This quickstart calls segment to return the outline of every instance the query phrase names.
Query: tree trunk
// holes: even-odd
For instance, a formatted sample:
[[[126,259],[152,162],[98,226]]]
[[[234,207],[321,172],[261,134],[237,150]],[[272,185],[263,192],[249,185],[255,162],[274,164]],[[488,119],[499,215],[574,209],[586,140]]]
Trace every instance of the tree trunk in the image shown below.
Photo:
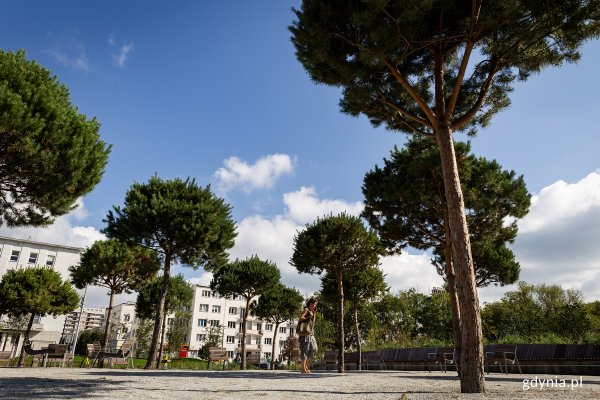
[[[165,251],[165,256],[163,270],[163,279],[159,301],[155,317],[154,326],[151,343],[146,364],[144,369],[151,369],[155,359],[156,355],[160,331],[163,318],[165,311],[166,296],[168,290],[170,274],[170,268],[171,254]]]
[[[339,308],[338,309],[338,339],[339,343],[338,356],[338,373],[344,373],[345,371],[344,350],[345,348],[344,333],[344,294],[343,287],[342,274],[341,270],[337,271],[338,291]]]
[[[455,347],[455,357],[454,361],[458,375],[460,376],[460,364],[462,329],[462,324],[460,319],[459,300],[457,295],[455,273],[452,258],[452,254],[450,234],[446,217],[445,219],[446,242],[444,248],[445,272],[452,314],[453,332]]]
[[[246,367],[246,345],[247,323],[247,317],[248,319],[249,309],[250,299],[248,296],[246,299],[246,306],[244,310],[243,318],[242,335],[242,349],[241,362],[240,369],[245,371]]]
[[[24,347],[26,342],[29,338],[30,333],[35,316],[35,313],[32,313],[25,334],[25,339],[22,346],[21,345],[21,349],[18,362],[18,367],[23,367],[24,365]],[[18,338],[17,340],[17,346],[18,344]]]
[[[358,309],[355,305],[353,312],[353,316],[355,328],[355,333],[357,344],[357,351],[358,355],[357,366],[357,370],[361,371],[362,367],[362,348],[361,341],[359,324],[358,319]]]
[[[159,349],[158,350],[158,354],[156,366],[157,369],[160,369],[163,355],[164,341],[166,330],[167,310],[163,313],[163,318],[161,326],[160,343]]]
[[[105,329],[104,333],[103,346],[102,346],[105,351],[108,347],[110,329],[112,312],[114,305],[114,297],[115,293],[113,288],[110,289],[109,305],[107,311],[107,316]]]
[[[282,323],[280,321],[276,321],[275,326],[275,330],[273,338],[272,347],[271,365],[273,365],[275,361],[275,357],[276,341],[277,336],[280,323]]]
[[[452,137],[452,130],[444,123],[436,133],[436,138],[440,151],[441,160],[448,211],[453,253],[453,257],[456,275],[456,287],[460,300],[460,316],[462,323],[460,370],[461,393],[485,393],[483,363],[484,356],[483,349],[483,338],[479,303],[464,204]]]

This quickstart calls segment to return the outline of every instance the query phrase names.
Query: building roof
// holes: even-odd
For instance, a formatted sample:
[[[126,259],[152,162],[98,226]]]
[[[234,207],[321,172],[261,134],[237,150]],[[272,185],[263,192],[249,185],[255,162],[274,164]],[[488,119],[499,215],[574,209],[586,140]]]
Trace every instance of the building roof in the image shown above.
[[[85,249],[81,247],[69,246],[60,244],[43,242],[27,239],[9,237],[0,235],[0,240],[5,240],[18,242],[32,244],[37,245],[41,245],[49,247],[54,247],[82,252]]]

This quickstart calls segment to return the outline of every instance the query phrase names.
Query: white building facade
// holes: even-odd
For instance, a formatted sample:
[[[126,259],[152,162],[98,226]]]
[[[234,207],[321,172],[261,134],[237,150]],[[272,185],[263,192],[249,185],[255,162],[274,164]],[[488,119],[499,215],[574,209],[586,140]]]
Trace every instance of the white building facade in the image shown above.
[[[59,272],[64,280],[70,279],[68,267],[79,264],[82,248],[45,243],[27,239],[19,239],[0,236],[0,278],[9,270],[17,268],[25,268],[37,266],[47,266]],[[67,316],[55,316],[35,317],[30,338],[36,347],[43,346],[48,343],[60,341]],[[6,347],[10,335],[4,333],[0,341],[0,350]],[[0,332],[6,324],[6,317],[0,316]],[[10,343],[8,347],[15,347],[16,352],[22,343]]]
[[[195,285],[195,290],[192,311],[192,320],[189,341],[190,348],[187,356],[193,357],[197,356],[198,352],[210,339],[209,335],[219,334],[221,341],[218,345],[227,349],[229,358],[234,358],[236,354],[241,352],[243,315],[246,302],[241,296],[233,299],[223,297],[212,291],[209,286]],[[261,358],[276,360],[281,360],[285,341],[290,335],[295,336],[295,321],[288,321],[280,324],[275,336],[275,325],[261,320],[250,315],[247,322],[246,347],[246,352],[260,354]],[[275,354],[272,354],[272,344],[275,339]]]

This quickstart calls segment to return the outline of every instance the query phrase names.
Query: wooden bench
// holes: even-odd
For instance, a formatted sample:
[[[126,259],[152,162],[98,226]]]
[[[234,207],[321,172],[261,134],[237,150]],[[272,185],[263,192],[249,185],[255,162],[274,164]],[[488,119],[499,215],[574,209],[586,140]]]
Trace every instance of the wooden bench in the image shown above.
[[[260,365],[261,358],[259,353],[251,353],[247,355],[246,360],[246,366],[251,365],[255,366],[259,369]]]
[[[209,347],[209,355],[207,369],[211,369],[211,363],[216,362],[223,362],[223,369],[225,369],[226,363],[227,365],[229,359],[226,348],[218,347]]]
[[[521,367],[518,360],[517,355],[517,345],[497,345],[493,350],[485,353],[485,366],[489,374],[489,366],[494,365],[498,365],[501,373],[504,372],[508,375],[508,365],[517,365],[519,371],[522,375]]]
[[[7,366],[10,366],[11,360],[11,351],[0,351],[0,363],[6,363]]]
[[[324,354],[322,362],[325,370],[329,369],[327,368],[328,364],[333,364],[333,369],[336,369],[338,362],[338,351],[326,351]]]
[[[72,367],[73,359],[72,355],[68,351],[68,344],[57,344],[51,343],[48,345],[48,349],[53,351],[46,354],[45,361],[46,363],[51,362],[58,362],[62,368],[65,364],[71,364]]]
[[[429,372],[431,372],[431,365],[440,364],[440,370],[447,373],[447,366],[454,364],[455,360],[454,353],[455,355],[454,348],[450,347],[438,347],[435,352],[431,352],[427,354],[427,367]]]
[[[388,370],[384,359],[383,358],[382,351],[376,351],[374,352],[368,352],[363,355],[363,364],[365,369],[369,370],[371,365],[375,365],[378,369],[383,370]]]

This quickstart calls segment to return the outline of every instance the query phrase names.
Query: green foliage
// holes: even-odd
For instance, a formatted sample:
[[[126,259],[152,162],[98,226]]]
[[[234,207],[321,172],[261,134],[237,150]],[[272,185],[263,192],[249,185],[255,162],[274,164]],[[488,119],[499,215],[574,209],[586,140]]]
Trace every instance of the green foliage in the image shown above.
[[[137,328],[135,336],[136,338],[135,353],[135,357],[147,357],[149,350],[151,341],[151,337],[153,328],[153,321],[150,319],[145,319],[138,316],[139,320],[138,328]]]
[[[35,266],[37,267],[21,268],[8,270],[4,275],[0,284],[0,314],[6,314],[20,316],[32,314],[41,316],[50,315],[62,315],[70,312],[77,308],[79,301],[79,296],[75,290],[68,281],[63,281],[59,273],[50,268]]]
[[[188,333],[190,328],[192,313],[187,311],[179,310],[175,312],[173,321],[168,326],[166,335],[168,344],[166,348],[168,354],[174,355],[179,353],[180,346],[187,343]]]
[[[407,246],[433,250],[436,256],[434,262],[440,275],[446,277],[445,246],[451,246],[451,239],[447,238],[448,220],[439,150],[433,140],[426,138],[412,138],[402,150],[393,149],[390,160],[384,159],[384,168],[377,167],[365,175],[363,187],[366,203],[363,215],[380,236],[382,241],[391,252],[398,253]],[[469,226],[477,283],[481,287],[493,283],[503,285],[513,283],[518,279],[520,267],[507,243],[513,243],[517,233],[517,219],[523,217],[528,211],[531,200],[522,176],[516,177],[514,171],[503,171],[499,163],[470,155],[470,144],[457,142],[455,148]]]
[[[300,10],[295,10],[297,19],[290,28],[297,57],[315,82],[342,88],[341,110],[352,115],[365,114],[374,125],[384,124],[390,129],[413,133],[417,131],[432,133],[436,128],[436,121],[446,121],[452,130],[469,129],[472,133],[479,127],[487,125],[492,116],[509,105],[508,95],[512,90],[515,80],[524,80],[548,66],[555,66],[579,60],[578,49],[585,40],[597,37],[600,30],[600,3],[595,0],[494,1],[476,2],[402,0],[392,1],[369,0],[356,2],[341,0],[303,0]]]
[[[259,299],[251,308],[251,314],[258,317],[264,321],[270,322],[276,324],[291,320],[297,317],[302,309],[303,297],[297,289],[287,287],[280,283],[271,289],[263,293]]]
[[[194,290],[192,286],[184,280],[183,275],[179,274],[169,278],[169,286],[166,297],[165,304],[165,309],[166,313],[172,313],[186,308],[191,306],[193,300]],[[136,314],[138,318],[146,319],[150,319],[154,318],[156,313],[161,291],[162,277],[158,276],[153,279],[138,291],[138,295],[136,301]]]
[[[73,209],[78,198],[88,193],[100,182],[111,148],[100,140],[98,132],[100,125],[96,118],[89,120],[71,104],[68,89],[46,69],[34,61],[27,61],[23,50],[13,53],[0,50],[0,166],[0,225],[17,226],[43,226],[52,223],[56,217],[67,213]]]
[[[81,355],[85,355],[87,351],[87,344],[91,344],[96,341],[101,342],[104,336],[104,331],[100,328],[94,328],[92,329],[85,330],[81,332],[75,347],[75,353]]]
[[[223,267],[214,274],[210,285],[211,289],[224,296],[241,296],[248,300],[268,292],[272,289],[276,287],[280,279],[280,271],[275,263],[268,261],[263,261],[256,256],[252,256],[244,260],[237,259]]]
[[[81,255],[80,262],[77,266],[71,266],[69,270],[71,274],[73,284],[80,289],[90,285],[105,287],[110,289],[114,294],[129,293],[147,283],[159,270],[160,264],[155,252],[138,246],[131,246],[116,240],[106,240],[96,242]]]
[[[379,257],[384,251],[375,233],[366,229],[359,218],[342,213],[335,216],[331,215],[323,218],[318,218],[314,223],[306,225],[303,231],[297,234],[294,239],[294,251],[290,262],[300,273],[320,274],[325,271],[334,273],[355,270],[361,268],[371,267],[377,265],[379,261]]]
[[[174,262],[178,261],[193,268],[203,267],[207,270],[215,270],[227,261],[227,249],[233,247],[235,235],[235,227],[231,217],[231,207],[211,192],[210,187],[203,188],[198,186],[193,179],[176,179],[164,181],[154,175],[146,184],[134,183],[127,192],[124,207],[115,207],[107,214],[107,226],[104,232],[110,237],[156,250]]]
[[[593,339],[593,332],[600,333],[600,331],[593,329],[594,325],[589,310],[594,307],[584,303],[580,292],[572,290],[565,290],[557,285],[532,285],[521,281],[516,291],[507,292],[501,300],[497,302],[486,304],[482,314],[485,336],[489,342],[510,342],[519,339],[521,343],[586,343],[586,340]]]

